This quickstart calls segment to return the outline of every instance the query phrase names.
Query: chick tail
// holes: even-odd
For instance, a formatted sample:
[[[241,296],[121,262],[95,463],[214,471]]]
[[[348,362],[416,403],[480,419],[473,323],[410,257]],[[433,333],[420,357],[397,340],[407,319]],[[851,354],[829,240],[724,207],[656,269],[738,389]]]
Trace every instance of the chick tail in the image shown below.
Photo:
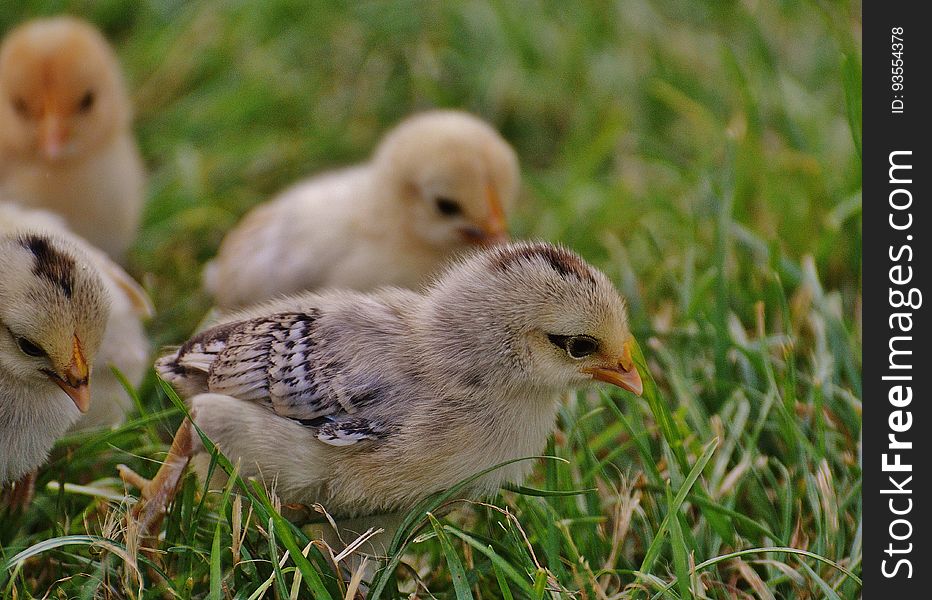
[[[154,367],[158,375],[164,380],[174,385],[180,384],[190,375],[190,371],[179,362],[180,349],[177,349],[172,352],[156,360]]]
[[[196,354],[194,363],[188,360],[192,357],[191,353],[185,353],[184,347],[176,349],[157,360],[154,365],[157,373],[162,379],[172,385],[182,397],[187,398],[200,393],[208,391],[208,375],[209,363],[202,365],[196,360]]]

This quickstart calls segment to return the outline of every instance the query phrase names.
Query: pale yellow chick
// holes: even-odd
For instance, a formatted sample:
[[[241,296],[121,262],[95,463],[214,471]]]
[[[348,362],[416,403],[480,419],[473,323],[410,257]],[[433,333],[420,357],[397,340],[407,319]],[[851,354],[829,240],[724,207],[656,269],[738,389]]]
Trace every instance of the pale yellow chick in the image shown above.
[[[415,288],[429,280],[451,256],[468,248],[507,240],[506,216],[514,205],[520,178],[516,153],[490,125],[468,113],[438,109],[408,118],[387,134],[368,163],[307,179],[250,212],[222,243],[217,256],[205,269],[205,285],[222,309],[245,306],[288,293],[333,287],[365,291],[388,285]]]
[[[132,401],[111,369],[110,364],[118,368],[134,387],[138,387],[149,365],[150,346],[141,321],[152,314],[152,306],[145,292],[126,272],[103,253],[72,233],[56,215],[43,211],[26,209],[6,202],[0,202],[0,236],[24,232],[42,232],[67,241],[86,255],[99,272],[110,306],[102,341],[93,362],[93,400],[86,411],[71,429],[76,430],[116,426],[123,422],[127,413],[133,408]]]
[[[600,380],[640,395],[644,387],[632,356],[633,343],[625,303],[607,277],[568,249],[544,243],[520,243],[488,249],[455,262],[422,292],[389,287],[370,294],[342,290],[294,295],[247,309],[198,334],[156,362],[156,371],[188,400],[193,420],[240,470],[240,474],[273,483],[282,502],[324,506],[336,518],[352,518],[406,511],[428,496],[497,465],[540,454],[556,422],[560,402],[569,390]],[[152,483],[124,467],[120,469],[127,482],[140,486],[148,502],[134,510],[145,530],[157,524],[189,458],[207,453],[187,422],[179,429],[166,462]],[[466,496],[485,497],[496,492],[503,483],[521,483],[533,464],[523,460],[486,473],[461,492]]]
[[[92,25],[71,17],[55,17],[27,22],[9,33],[0,47],[0,196],[31,207],[47,209],[63,216],[72,230],[117,261],[122,261],[136,235],[144,199],[144,169],[131,130],[131,108],[117,59],[103,36]]]

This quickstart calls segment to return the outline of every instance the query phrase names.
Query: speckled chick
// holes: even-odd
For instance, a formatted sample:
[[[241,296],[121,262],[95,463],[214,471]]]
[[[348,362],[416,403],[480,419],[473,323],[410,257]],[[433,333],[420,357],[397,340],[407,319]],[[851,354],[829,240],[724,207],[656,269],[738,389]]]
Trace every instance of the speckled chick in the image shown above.
[[[120,263],[136,236],[144,197],[144,170],[131,130],[131,106],[116,57],[102,35],[91,25],[75,18],[62,16],[29,21],[9,32],[0,47],[0,197],[61,214],[73,231]]]
[[[23,231],[28,232],[41,231],[64,239],[81,250],[99,272],[110,301],[110,309],[103,340],[94,361],[94,401],[72,429],[87,429],[120,425],[133,407],[132,400],[110,367],[115,366],[135,388],[140,384],[145,373],[150,367],[150,345],[142,322],[153,314],[153,308],[147,294],[135,280],[105,254],[71,232],[58,216],[45,211],[24,208],[13,204],[0,201],[0,235]]]
[[[109,300],[103,282],[87,255],[66,239],[39,233],[0,234],[0,485],[22,478],[43,464],[53,444],[89,407],[91,368],[103,338],[109,310]]]
[[[221,309],[246,306],[284,294],[335,287],[367,291],[386,285],[414,288],[429,280],[453,254],[472,247],[505,241],[507,233],[506,216],[513,207],[519,184],[518,158],[505,140],[485,122],[462,111],[438,110],[411,116],[386,135],[369,163],[307,179],[251,211],[223,241],[216,258],[205,269],[204,283]]]
[[[231,316],[229,321],[201,333],[156,363],[158,372],[188,398],[195,421],[234,463],[240,459],[243,476],[262,477],[288,503],[322,503],[334,516],[345,517],[405,509],[426,496],[504,461],[540,454],[554,426],[560,397],[571,389],[599,379],[640,394],[642,382],[633,363],[625,303],[605,275],[565,248],[543,243],[520,243],[483,251],[453,265],[422,293],[392,288],[369,294],[337,291],[281,299]],[[503,482],[521,482],[533,463],[523,460],[480,478],[466,493],[481,496],[495,492]],[[143,494],[159,498],[178,481],[157,477]],[[183,443],[189,456],[201,451],[198,438]]]

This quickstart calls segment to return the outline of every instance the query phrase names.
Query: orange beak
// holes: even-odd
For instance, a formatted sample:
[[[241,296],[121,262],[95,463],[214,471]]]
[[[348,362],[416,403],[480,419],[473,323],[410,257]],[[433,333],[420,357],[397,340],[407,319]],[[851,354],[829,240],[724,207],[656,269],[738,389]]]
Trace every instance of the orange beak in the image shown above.
[[[55,160],[61,157],[64,149],[67,135],[61,119],[57,114],[51,113],[46,116],[41,122],[40,127],[40,148],[45,157],[51,160]]]
[[[487,202],[489,212],[488,219],[481,227],[471,226],[460,229],[467,242],[479,245],[488,246],[506,243],[509,239],[507,228],[507,223],[498,193],[493,184],[489,183],[486,187]]]
[[[640,397],[643,391],[643,383],[631,356],[631,341],[623,344],[623,352],[615,365],[602,366],[584,369],[585,373],[590,374],[594,379],[615,385],[631,392]]]
[[[50,373],[49,378],[57,384],[73,401],[78,409],[83,413],[87,412],[90,402],[89,379],[89,367],[83,354],[80,342],[77,336],[74,336],[72,360],[63,375]]]
[[[484,228],[487,238],[488,244],[493,244],[504,243],[508,241],[507,221],[504,212],[496,187],[490,181],[486,187],[487,200],[489,211],[489,217]]]
[[[46,96],[43,103],[41,120],[39,122],[39,143],[41,151],[48,160],[55,160],[60,158],[64,150],[68,135],[62,114],[54,97]]]

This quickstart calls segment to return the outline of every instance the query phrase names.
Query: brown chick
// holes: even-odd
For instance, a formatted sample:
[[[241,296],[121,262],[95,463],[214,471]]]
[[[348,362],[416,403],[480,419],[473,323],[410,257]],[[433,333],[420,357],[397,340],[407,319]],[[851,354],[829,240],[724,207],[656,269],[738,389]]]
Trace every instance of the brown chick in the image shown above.
[[[47,209],[63,216],[72,230],[118,261],[122,261],[137,232],[144,195],[144,170],[131,130],[131,107],[116,57],[103,36],[91,24],[64,16],[30,21],[9,32],[0,48],[0,197],[32,207]]]

